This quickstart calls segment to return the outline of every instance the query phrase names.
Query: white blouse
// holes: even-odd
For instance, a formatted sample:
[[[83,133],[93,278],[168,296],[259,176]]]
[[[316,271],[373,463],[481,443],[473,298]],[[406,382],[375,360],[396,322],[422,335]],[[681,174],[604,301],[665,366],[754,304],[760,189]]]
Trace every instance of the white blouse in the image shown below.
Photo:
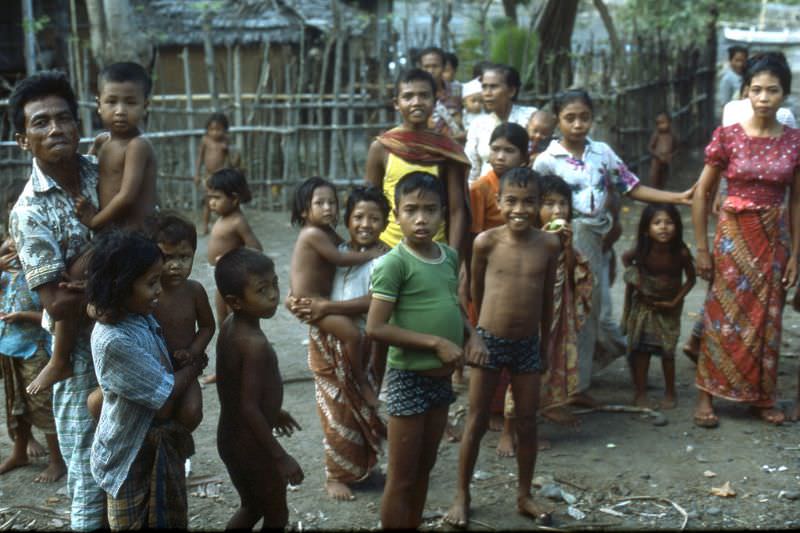
[[[469,175],[469,183],[492,170],[489,163],[490,147],[490,140],[492,133],[497,126],[503,123],[495,113],[488,114],[484,113],[471,120],[467,134],[465,152],[471,163],[471,167]],[[507,122],[512,122],[526,128],[531,115],[536,112],[538,108],[513,104]]]

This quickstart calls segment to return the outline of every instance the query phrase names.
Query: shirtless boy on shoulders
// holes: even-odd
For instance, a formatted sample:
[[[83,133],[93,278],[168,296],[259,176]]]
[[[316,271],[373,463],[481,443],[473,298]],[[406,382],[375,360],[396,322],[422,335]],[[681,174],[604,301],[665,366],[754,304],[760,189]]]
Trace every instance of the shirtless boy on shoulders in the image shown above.
[[[507,224],[480,233],[473,244],[471,294],[479,317],[477,331],[487,349],[467,351],[467,364],[473,366],[469,395],[470,404],[459,456],[459,480],[455,501],[445,517],[446,522],[460,526],[467,525],[470,502],[470,485],[482,438],[488,426],[489,409],[501,369],[507,367],[512,377],[512,391],[516,407],[515,417],[518,446],[517,460],[518,470],[517,507],[519,512],[545,522],[549,521],[550,509],[532,499],[531,486],[537,451],[536,413],[538,409],[540,377],[547,365],[548,355],[544,350],[548,344],[553,308],[553,288],[558,257],[561,247],[559,238],[538,229],[539,190],[537,174],[528,168],[516,168],[505,173],[501,178],[498,203]]]

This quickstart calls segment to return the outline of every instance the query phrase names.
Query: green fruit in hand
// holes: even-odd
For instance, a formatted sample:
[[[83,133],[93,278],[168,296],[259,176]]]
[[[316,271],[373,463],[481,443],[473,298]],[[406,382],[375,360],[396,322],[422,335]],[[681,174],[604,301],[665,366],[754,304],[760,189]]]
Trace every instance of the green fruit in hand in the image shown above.
[[[552,220],[544,226],[544,230],[550,232],[556,232],[560,230],[567,225],[567,220],[560,218]]]

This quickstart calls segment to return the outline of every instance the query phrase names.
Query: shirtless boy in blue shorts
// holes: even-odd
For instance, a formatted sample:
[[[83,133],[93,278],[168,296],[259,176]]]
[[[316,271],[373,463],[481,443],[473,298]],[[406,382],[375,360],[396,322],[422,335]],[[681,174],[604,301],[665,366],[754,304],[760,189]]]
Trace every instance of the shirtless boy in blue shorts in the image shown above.
[[[470,404],[459,457],[459,484],[454,502],[444,519],[450,523],[462,527],[467,525],[470,501],[469,487],[479,450],[480,442],[487,429],[490,405],[502,367],[508,368],[512,377],[512,391],[516,407],[515,417],[518,446],[517,461],[518,469],[517,507],[519,512],[541,521],[549,521],[549,510],[542,504],[534,501],[530,492],[537,451],[536,415],[538,407],[540,376],[546,368],[547,356],[545,352],[552,322],[552,303],[557,259],[561,249],[559,238],[538,229],[539,191],[537,174],[528,168],[517,168],[507,172],[501,177],[498,203],[506,224],[481,233],[475,238],[471,267],[471,294],[479,317],[476,331],[486,348],[467,351],[467,364],[472,366],[469,395]]]

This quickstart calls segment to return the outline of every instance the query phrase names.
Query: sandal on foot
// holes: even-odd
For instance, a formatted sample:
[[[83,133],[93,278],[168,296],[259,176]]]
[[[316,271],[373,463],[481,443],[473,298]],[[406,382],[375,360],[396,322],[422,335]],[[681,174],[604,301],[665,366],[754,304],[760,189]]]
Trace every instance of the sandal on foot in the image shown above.
[[[718,417],[713,413],[708,413],[704,414],[695,414],[693,419],[694,424],[698,427],[709,429],[718,427],[719,423]]]

